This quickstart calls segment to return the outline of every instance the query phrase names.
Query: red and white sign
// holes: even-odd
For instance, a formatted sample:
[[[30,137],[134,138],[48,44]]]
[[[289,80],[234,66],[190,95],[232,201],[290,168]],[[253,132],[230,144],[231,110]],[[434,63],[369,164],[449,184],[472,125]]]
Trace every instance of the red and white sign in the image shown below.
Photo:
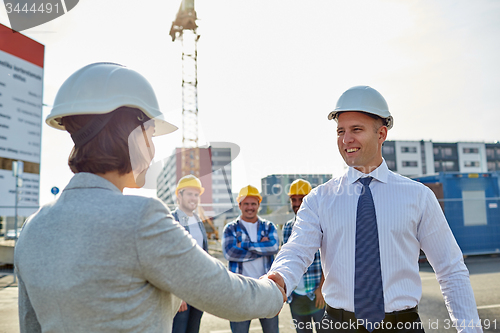
[[[18,202],[18,207],[35,207],[39,205],[39,194],[42,114],[44,45],[33,40],[0,24],[0,182],[0,216],[13,216],[15,200],[15,179],[10,166],[12,161],[23,161],[25,168],[23,175],[23,187],[19,189]],[[36,208],[20,208],[17,214],[21,216],[26,216],[34,212]]]

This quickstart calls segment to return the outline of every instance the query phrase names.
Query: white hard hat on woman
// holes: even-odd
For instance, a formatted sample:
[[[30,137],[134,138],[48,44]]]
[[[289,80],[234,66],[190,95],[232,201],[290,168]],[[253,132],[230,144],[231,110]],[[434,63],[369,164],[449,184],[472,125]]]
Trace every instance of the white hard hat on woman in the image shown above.
[[[95,63],[84,67],[77,71],[64,82],[56,96],[53,109],[46,119],[48,125],[57,129],[66,130],[70,133],[75,146],[69,159],[69,165],[73,172],[89,172],[102,174],[108,171],[117,170],[122,174],[133,171],[133,175],[138,187],[144,186],[145,175],[154,154],[154,146],[148,137],[166,134],[176,130],[176,126],[166,121],[160,111],[153,88],[145,78],[137,72],[124,66],[113,63]],[[112,157],[107,159],[103,156],[115,155],[117,151],[121,151],[118,163],[122,166],[118,168],[114,165],[106,165],[105,161],[113,161]],[[123,133],[123,129],[129,133],[127,142],[119,142],[120,136],[118,132]],[[150,128],[151,136],[146,133],[146,127]],[[133,127],[117,129],[128,125]],[[124,161],[128,153],[129,161]],[[110,121],[113,126],[107,126]],[[98,151],[97,147],[103,148]]]
[[[49,126],[69,131],[75,144],[67,163],[75,174],[56,201],[44,206],[25,223],[16,247],[15,265],[19,280],[19,312],[21,333],[46,331],[65,332],[69,326],[73,332],[171,332],[173,319],[182,299],[197,308],[227,319],[239,321],[255,318],[274,317],[281,308],[285,292],[269,280],[250,281],[234,275],[195,244],[182,226],[173,220],[169,210],[159,199],[122,194],[124,187],[141,187],[145,173],[154,155],[152,136],[169,133],[177,128],[162,117],[154,92],[147,80],[136,72],[120,65],[109,63],[98,63],[84,67],[69,77],[58,92],[53,109],[47,119]],[[254,308],[250,309],[240,299],[251,299]]]

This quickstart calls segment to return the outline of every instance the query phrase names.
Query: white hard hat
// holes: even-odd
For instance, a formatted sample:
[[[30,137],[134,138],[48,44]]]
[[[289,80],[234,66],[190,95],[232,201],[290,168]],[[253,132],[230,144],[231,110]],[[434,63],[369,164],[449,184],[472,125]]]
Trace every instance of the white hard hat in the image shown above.
[[[389,111],[387,103],[382,95],[376,90],[368,86],[354,86],[343,93],[337,102],[335,110],[329,113],[328,118],[337,120],[338,113],[345,111],[359,111],[377,115],[385,120],[387,128],[391,129],[393,125],[393,118]]]
[[[149,82],[140,74],[119,64],[111,63],[95,63],[86,66],[72,74],[61,86],[56,96],[53,108],[46,119],[46,123],[53,128],[65,130],[64,125],[61,124],[61,118],[65,116],[91,114],[104,114],[109,113],[122,106],[136,108],[155,121],[155,136],[167,134],[176,130],[176,126],[166,121],[159,109],[158,103],[153,89]]]

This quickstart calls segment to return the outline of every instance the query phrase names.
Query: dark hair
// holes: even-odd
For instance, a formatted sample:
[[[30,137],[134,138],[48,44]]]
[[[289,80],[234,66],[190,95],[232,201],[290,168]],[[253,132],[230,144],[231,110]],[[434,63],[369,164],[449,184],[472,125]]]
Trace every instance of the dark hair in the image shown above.
[[[120,175],[126,174],[132,171],[129,153],[128,138],[132,131],[144,122],[138,119],[148,119],[141,111],[135,108],[127,107],[120,107],[112,112],[111,119],[98,134],[87,143],[78,148],[73,147],[68,160],[68,164],[72,172],[77,173],[81,172],[98,173],[104,173],[117,170]],[[76,115],[63,117],[62,121],[65,128],[70,134],[74,134],[94,117],[103,117],[103,115]]]

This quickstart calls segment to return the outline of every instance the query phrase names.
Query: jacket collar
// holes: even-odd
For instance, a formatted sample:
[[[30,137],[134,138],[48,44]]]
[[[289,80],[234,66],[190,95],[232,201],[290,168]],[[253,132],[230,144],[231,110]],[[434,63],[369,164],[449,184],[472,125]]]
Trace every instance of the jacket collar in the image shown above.
[[[178,207],[177,207],[174,212],[177,212],[178,217],[180,221],[178,222],[183,222],[188,220],[189,218],[189,216],[183,211]],[[200,221],[200,219],[196,213],[194,211],[193,214],[197,221]]]
[[[70,181],[64,190],[72,189],[95,188],[99,188],[109,190],[122,194],[122,192],[113,184],[107,180],[97,175],[90,173],[85,172],[81,172],[75,174]]]

